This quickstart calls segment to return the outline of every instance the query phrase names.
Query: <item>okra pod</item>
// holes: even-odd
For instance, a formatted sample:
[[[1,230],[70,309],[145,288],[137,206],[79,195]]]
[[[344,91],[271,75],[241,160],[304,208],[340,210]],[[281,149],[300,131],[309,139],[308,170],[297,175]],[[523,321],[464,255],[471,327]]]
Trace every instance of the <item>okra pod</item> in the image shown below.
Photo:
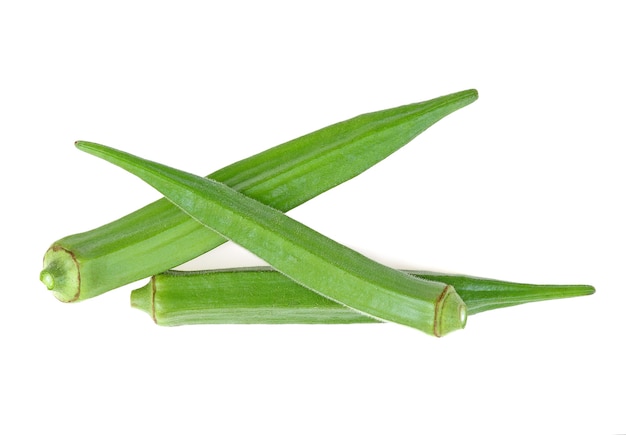
[[[208,176],[279,210],[286,211],[354,177],[399,149],[429,127],[447,115],[475,101],[478,96],[476,90],[467,90],[423,102],[366,114],[335,124],[275,147],[226,167]],[[111,223],[83,233],[67,236],[53,243],[46,253],[40,279],[59,300],[66,302],[83,300],[175,267],[217,247],[225,241],[223,237],[196,222],[164,198]]]
[[[80,142],[75,145],[80,149],[110,162],[137,176],[162,193],[165,197],[199,222],[253,253],[274,268],[305,287],[325,297],[371,317],[412,327],[434,336],[441,336],[465,326],[467,314],[465,304],[450,284],[420,279],[376,262],[317,232],[273,208],[247,196],[220,182],[204,178],[101,145]]]
[[[131,305],[147,313],[158,325],[169,326],[197,324],[338,324],[378,322],[374,318],[363,315],[307,289],[283,275],[268,267],[255,267],[204,271],[169,271],[152,277],[146,285],[131,292]],[[468,315],[473,315],[484,311],[532,302],[573,297],[594,294],[594,287],[586,285],[543,285],[518,283],[454,274],[444,274],[421,271],[404,271],[411,275],[431,281],[443,281],[453,286],[466,304]]]

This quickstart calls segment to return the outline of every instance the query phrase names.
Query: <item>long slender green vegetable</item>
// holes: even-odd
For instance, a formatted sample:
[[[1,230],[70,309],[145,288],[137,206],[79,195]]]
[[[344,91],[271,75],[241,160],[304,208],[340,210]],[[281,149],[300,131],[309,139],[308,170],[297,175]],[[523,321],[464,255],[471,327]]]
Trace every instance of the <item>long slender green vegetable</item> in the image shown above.
[[[229,323],[258,324],[312,323],[319,324],[352,323],[368,323],[377,321],[310,291],[283,275],[266,267],[184,272],[180,271],[169,271],[152,277],[148,284],[131,292],[131,305],[149,314],[158,325],[173,326],[189,324],[225,324]],[[594,294],[594,287],[586,285],[542,285],[517,283],[469,276],[418,271],[404,271],[414,276],[428,280],[445,282],[453,286],[466,304],[468,315],[476,314],[484,311],[531,302],[573,297]]]
[[[341,304],[377,319],[410,326],[432,335],[441,336],[465,326],[467,314],[465,304],[451,285],[420,279],[378,263],[316,232],[279,211],[214,180],[204,178],[101,145],[79,142],[75,145],[82,150],[117,165],[142,179],[160,192],[169,200],[198,221],[243,247],[267,262],[271,266],[307,288]]]
[[[363,115],[335,124],[268,150],[219,170],[209,176],[281,211],[287,211],[327,190],[352,178],[393,153],[443,117],[475,101],[478,96],[476,90],[467,90],[427,101]],[[59,300],[67,302],[83,300],[175,267],[220,245],[225,241],[223,237],[199,224],[164,198],[115,221],[87,232],[65,237],[55,242],[45,254],[41,280]]]

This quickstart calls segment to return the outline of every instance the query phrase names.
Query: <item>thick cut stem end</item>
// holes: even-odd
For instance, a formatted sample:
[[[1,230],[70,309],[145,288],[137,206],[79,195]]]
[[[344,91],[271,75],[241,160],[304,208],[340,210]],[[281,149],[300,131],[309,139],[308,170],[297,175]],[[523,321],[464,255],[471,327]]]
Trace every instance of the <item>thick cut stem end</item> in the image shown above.
[[[80,270],[78,262],[72,253],[58,246],[52,246],[46,253],[44,257],[43,269],[40,274],[40,279],[45,286],[52,292],[56,298],[63,302],[72,302],[80,299]]]
[[[445,335],[453,331],[465,328],[467,317],[467,308],[465,303],[457,293],[452,285],[448,285],[445,289],[437,303],[436,315],[434,329],[434,335],[440,337]]]

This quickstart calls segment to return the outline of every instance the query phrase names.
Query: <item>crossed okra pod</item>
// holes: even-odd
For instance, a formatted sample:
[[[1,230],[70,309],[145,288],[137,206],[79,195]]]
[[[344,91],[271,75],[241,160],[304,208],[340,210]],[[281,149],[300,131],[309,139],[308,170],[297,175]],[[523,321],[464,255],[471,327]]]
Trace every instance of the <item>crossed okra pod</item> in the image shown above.
[[[226,167],[204,178],[98,144],[79,141],[77,147],[123,168],[147,182],[163,194],[164,198],[114,222],[84,233],[68,236],[54,243],[45,255],[41,279],[60,300],[70,302],[89,298],[137,280],[154,276],[146,286],[131,293],[132,305],[148,312],[157,323],[167,325],[198,323],[351,323],[377,321],[393,322],[413,327],[434,336],[441,336],[465,326],[467,315],[526,302],[591,294],[594,287],[582,285],[530,285],[458,275],[443,275],[426,272],[400,271],[378,263],[290,218],[284,212],[353,177],[390,155],[442,118],[478,99],[476,90],[467,90],[428,101],[361,115],[298,138]],[[175,272],[171,269],[216,247],[227,240],[235,242],[267,262],[271,268],[194,272]]]

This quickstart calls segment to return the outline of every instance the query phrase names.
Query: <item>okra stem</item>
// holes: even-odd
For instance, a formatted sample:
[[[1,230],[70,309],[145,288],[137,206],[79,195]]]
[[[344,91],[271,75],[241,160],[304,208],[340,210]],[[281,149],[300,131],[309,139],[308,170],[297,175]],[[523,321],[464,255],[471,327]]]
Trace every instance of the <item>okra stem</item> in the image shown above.
[[[169,200],[198,221],[253,253],[271,266],[312,291],[371,317],[412,327],[432,335],[441,336],[466,326],[466,306],[451,285],[419,279],[376,262],[328,238],[271,207],[246,196],[222,183],[191,174],[117,150],[97,144],[77,143],[79,149],[108,161],[137,176],[159,191]]]
[[[359,323],[378,322],[374,318],[363,315],[307,289],[269,267],[255,267],[191,272],[169,271],[152,277],[146,285],[131,292],[131,305],[149,314],[158,325],[173,326],[189,324],[276,324],[297,323],[314,324]],[[404,271],[409,274],[427,280],[445,282],[453,286],[466,304],[468,315],[476,314],[484,311],[532,302],[573,297],[594,294],[594,288],[587,285],[543,285],[518,283],[454,274],[444,274],[420,271]]]
[[[447,115],[475,101],[478,96],[476,90],[467,90],[423,102],[366,114],[335,124],[280,145],[221,169],[208,176],[281,211],[287,211],[329,189],[354,177],[399,149],[429,127]],[[119,219],[96,229],[65,237],[53,243],[45,255],[41,279],[59,300],[67,302],[83,300],[175,267],[217,247],[225,241],[223,237],[196,222],[164,198]]]

